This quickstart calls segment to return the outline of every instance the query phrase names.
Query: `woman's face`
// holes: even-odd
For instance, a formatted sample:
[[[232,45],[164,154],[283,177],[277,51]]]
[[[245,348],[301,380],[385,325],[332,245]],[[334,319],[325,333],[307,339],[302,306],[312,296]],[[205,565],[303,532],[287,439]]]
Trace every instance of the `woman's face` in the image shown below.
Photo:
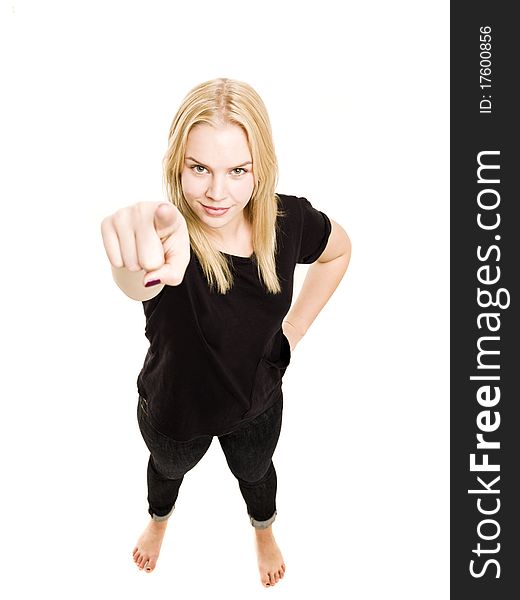
[[[227,124],[216,127],[206,124],[197,124],[191,130],[188,136],[183,168],[181,174],[181,182],[185,198],[193,210],[207,227],[224,231],[243,221],[243,210],[251,198],[254,186],[253,166],[245,132],[238,125]]]

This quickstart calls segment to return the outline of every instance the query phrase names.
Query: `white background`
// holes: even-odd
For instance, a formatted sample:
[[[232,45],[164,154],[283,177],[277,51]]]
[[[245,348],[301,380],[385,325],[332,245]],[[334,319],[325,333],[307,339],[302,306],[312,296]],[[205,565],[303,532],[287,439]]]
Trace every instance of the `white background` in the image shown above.
[[[154,597],[237,599],[271,596],[370,599],[439,599],[448,597],[448,324],[449,2],[378,1],[364,2],[266,2],[54,1],[1,3],[1,255],[3,259],[2,296],[1,540],[2,584],[11,599],[50,594],[55,598],[133,598]],[[216,439],[202,461],[186,476],[155,572],[147,575],[135,567],[130,554],[148,519],[146,496],[147,451],[136,423],[136,379],[146,351],[142,305],[129,299],[113,284],[99,229],[102,217],[136,201],[164,199],[161,165],[171,120],[185,94],[198,83],[221,75],[246,81],[258,91],[269,110],[280,168],[279,192],[304,196],[347,230],[353,242],[352,264],[336,293],[296,349],[284,380],[284,425],[274,459],[278,474],[278,518],[273,528],[288,568],[284,579],[268,592],[259,582],[251,527],[239,489]],[[298,286],[307,267],[296,271]]]

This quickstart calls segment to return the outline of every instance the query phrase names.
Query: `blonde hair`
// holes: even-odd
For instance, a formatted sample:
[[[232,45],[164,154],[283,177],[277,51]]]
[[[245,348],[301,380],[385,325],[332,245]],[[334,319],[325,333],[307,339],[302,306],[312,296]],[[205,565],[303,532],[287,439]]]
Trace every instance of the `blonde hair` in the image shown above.
[[[220,293],[224,294],[233,286],[233,276],[226,258],[223,253],[213,248],[204,231],[202,224],[185,199],[182,188],[181,177],[189,131],[197,124],[204,123],[215,127],[228,123],[240,126],[245,132],[253,161],[254,187],[250,200],[244,209],[245,217],[251,225],[253,250],[259,277],[270,293],[279,293],[281,289],[276,270],[275,254],[277,249],[276,236],[277,216],[281,214],[278,197],[275,193],[278,171],[270,123],[265,105],[255,90],[247,83],[225,78],[218,78],[201,83],[192,89],[183,100],[171,124],[168,139],[168,148],[163,162],[165,182],[169,199],[178,208],[185,218],[188,226],[191,246],[198,259],[210,287],[216,286]]]

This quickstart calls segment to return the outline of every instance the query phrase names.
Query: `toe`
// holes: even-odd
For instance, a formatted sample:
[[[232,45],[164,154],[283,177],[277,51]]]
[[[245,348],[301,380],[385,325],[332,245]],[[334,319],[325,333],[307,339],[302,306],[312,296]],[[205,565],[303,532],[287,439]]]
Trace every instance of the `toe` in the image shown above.
[[[274,572],[272,576],[273,578],[274,576],[274,582],[277,583],[278,583],[279,579],[280,579],[279,574],[278,572]]]
[[[153,559],[153,558],[149,560],[147,565],[146,566],[146,571],[149,572],[153,571],[156,565],[156,559]]]

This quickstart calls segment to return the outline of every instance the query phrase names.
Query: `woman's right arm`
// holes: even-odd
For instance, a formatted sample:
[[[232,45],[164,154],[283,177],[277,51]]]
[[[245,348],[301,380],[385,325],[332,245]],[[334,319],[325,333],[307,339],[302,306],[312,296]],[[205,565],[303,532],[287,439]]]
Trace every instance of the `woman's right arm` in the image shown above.
[[[129,297],[138,301],[148,300],[160,293],[164,285],[178,285],[182,282],[190,257],[190,247],[188,230],[184,217],[173,204],[160,202],[142,202],[122,209],[104,219],[101,224],[101,231],[106,252],[111,265],[114,280],[120,289]],[[161,283],[146,288],[146,283],[158,279]]]

